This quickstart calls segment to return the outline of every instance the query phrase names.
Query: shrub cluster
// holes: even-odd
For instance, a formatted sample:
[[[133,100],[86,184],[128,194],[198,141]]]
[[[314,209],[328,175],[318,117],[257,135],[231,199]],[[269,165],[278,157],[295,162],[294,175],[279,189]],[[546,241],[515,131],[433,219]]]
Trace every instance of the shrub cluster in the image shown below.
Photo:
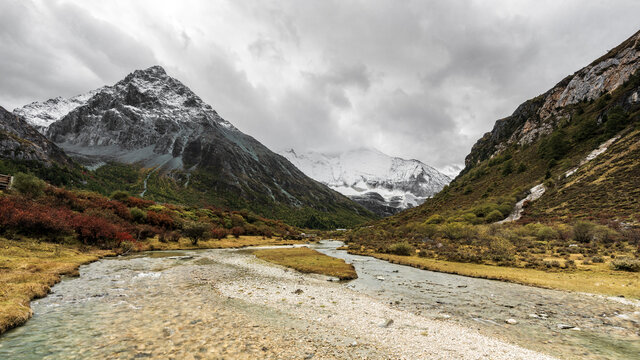
[[[85,244],[109,248],[119,246],[130,248],[127,244],[153,237],[158,235],[160,241],[179,241],[181,235],[190,239],[195,245],[199,241],[210,238],[223,239],[230,234],[236,237],[246,234],[272,237],[275,233],[284,236],[297,236],[298,231],[282,222],[263,218],[245,210],[239,211],[229,211],[213,207],[201,208],[187,207],[165,204],[161,205],[151,201],[130,196],[126,193],[119,191],[112,194],[110,198],[88,191],[72,191],[47,185],[33,176],[23,174],[18,176],[18,186],[12,194],[0,194],[0,232],[7,235],[16,234],[41,237],[47,240],[58,241],[65,237],[73,237]]]

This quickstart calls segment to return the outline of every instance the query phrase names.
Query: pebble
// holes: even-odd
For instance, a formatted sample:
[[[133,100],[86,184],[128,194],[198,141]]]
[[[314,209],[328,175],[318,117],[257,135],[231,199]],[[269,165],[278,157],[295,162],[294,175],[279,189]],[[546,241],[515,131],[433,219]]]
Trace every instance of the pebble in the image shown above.
[[[557,324],[557,328],[561,330],[567,329],[571,329],[575,327],[573,325],[563,324]]]
[[[393,319],[388,319],[381,324],[379,326],[383,328],[387,328],[394,323]]]
[[[515,319],[511,318],[504,321],[508,324],[514,325],[518,323]]]

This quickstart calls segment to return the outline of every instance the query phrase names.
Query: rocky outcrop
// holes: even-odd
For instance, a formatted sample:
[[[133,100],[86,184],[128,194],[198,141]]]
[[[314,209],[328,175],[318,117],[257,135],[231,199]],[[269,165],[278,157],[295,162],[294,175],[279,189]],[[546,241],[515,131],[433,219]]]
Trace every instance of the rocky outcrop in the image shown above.
[[[543,94],[520,105],[511,116],[497,121],[492,131],[484,135],[473,147],[471,152],[465,160],[466,169],[499,153],[511,144],[527,145],[535,140],[540,136],[551,133],[561,121],[570,121],[570,114],[564,108],[568,106],[596,99],[619,88],[640,68],[640,31],[631,37],[599,59],[568,77],[564,79],[550,90]],[[639,96],[637,91],[628,96],[628,102],[638,101]]]
[[[37,161],[49,166],[55,163],[62,165],[71,165],[71,161],[59,147],[54,144],[19,117],[0,107],[0,158],[22,161]]]

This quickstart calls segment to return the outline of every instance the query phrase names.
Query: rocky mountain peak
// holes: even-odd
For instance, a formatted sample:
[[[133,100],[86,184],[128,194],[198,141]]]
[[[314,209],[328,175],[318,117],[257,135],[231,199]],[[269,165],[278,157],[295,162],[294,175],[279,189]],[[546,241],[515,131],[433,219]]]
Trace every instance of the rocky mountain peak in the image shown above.
[[[195,192],[215,203],[240,208],[254,208],[270,215],[284,217],[303,208],[307,213],[297,217],[302,226],[306,223],[305,216],[334,209],[350,214],[353,218],[370,218],[374,215],[355,203],[306,176],[285,159],[270,150],[250,136],[243,133],[218,115],[216,111],[180,81],[168,75],[162,67],[154,66],[146,69],[134,71],[119,82],[70,99],[58,98],[28,105],[14,111],[24,115],[29,122],[40,125],[40,131],[79,162],[96,167],[111,162],[127,163],[155,169],[150,174],[156,173],[176,180],[175,186]],[[335,224],[346,224],[346,219],[336,219]]]
[[[498,120],[491,132],[486,133],[473,147],[471,153],[466,157],[465,164],[467,169],[482,161],[500,153],[511,144],[526,145],[531,143],[541,136],[549,134],[563,121],[571,121],[571,112],[566,110],[570,106],[585,102],[593,101],[601,96],[614,91],[624,84],[640,67],[640,31],[639,31],[603,56],[561,81],[547,92],[520,105],[511,116]],[[638,92],[629,94],[629,101],[639,97]]]

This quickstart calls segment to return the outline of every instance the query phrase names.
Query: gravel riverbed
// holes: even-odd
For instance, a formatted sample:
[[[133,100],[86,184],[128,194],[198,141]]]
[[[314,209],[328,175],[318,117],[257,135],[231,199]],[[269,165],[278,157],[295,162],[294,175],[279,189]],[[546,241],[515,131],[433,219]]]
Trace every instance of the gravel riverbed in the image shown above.
[[[56,285],[50,295],[33,303],[34,317],[24,326],[0,336],[0,359],[134,359],[141,358],[164,359],[546,359],[550,357],[479,333],[475,330],[444,320],[423,317],[394,307],[386,302],[318,275],[306,275],[259,260],[245,250],[207,250],[148,254],[141,256],[106,259],[81,267],[79,278],[67,279]]]
[[[422,359],[550,359],[551,357],[484,336],[473,330],[452,323],[426,318],[396,309],[383,302],[330,281],[324,276],[305,275],[283,268],[269,265],[248,255],[239,255],[217,259],[238,269],[242,276],[232,279],[214,281],[214,286],[223,296],[239,300],[285,314],[289,317],[304,324],[303,333],[314,341],[321,339],[331,339],[331,346],[340,347],[338,358]],[[334,355],[319,353],[323,346],[319,346],[311,353],[320,358],[332,357]]]

